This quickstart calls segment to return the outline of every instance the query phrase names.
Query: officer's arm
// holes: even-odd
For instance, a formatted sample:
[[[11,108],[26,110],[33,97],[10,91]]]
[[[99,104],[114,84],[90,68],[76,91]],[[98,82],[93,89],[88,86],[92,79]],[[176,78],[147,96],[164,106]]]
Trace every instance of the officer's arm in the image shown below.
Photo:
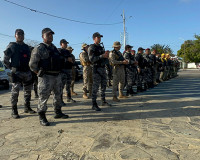
[[[7,68],[11,69],[11,65],[10,61],[12,54],[11,45],[8,45],[7,49],[4,51],[4,60],[3,61],[4,63]]]
[[[39,47],[35,47],[32,52],[31,55],[30,61],[29,64],[30,69],[37,74],[39,70],[38,65],[39,62],[41,57],[40,58],[40,53],[41,51]]]
[[[109,54],[109,58],[112,64],[114,65],[123,64],[123,61],[117,61],[115,56],[113,52],[112,52]]]
[[[103,56],[101,55],[99,56],[94,54],[96,53],[93,53],[96,51],[94,49],[91,45],[88,50],[89,59],[92,63],[96,63],[97,62],[101,59],[103,59]]]
[[[81,59],[85,62],[88,62],[89,60],[88,56],[86,52],[82,52],[80,55]]]

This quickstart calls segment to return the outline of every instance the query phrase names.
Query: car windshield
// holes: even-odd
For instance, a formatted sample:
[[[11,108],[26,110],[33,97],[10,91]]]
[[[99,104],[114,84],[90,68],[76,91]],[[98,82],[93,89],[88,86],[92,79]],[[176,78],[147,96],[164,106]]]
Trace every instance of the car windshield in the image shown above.
[[[81,65],[80,61],[76,61],[77,64],[80,65]]]

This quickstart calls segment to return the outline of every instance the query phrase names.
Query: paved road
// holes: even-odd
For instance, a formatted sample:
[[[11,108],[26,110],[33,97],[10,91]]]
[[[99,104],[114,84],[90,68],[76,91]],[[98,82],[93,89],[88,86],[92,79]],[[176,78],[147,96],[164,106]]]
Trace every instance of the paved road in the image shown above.
[[[74,99],[78,100],[78,104],[68,104],[63,108],[64,112],[70,114],[70,119],[64,120],[57,120],[53,119],[53,110],[51,106],[52,97],[48,103],[49,109],[47,113],[47,117],[52,125],[49,127],[43,127],[39,125],[38,119],[38,115],[28,115],[23,113],[23,109],[22,92],[21,92],[19,104],[19,112],[22,118],[18,120],[10,119],[10,113],[9,94],[5,91],[0,91],[0,101],[4,106],[0,110],[0,159],[5,160],[9,159],[50,160],[108,160],[132,160],[136,159],[147,160],[198,160],[200,156],[200,82],[200,71],[188,71],[181,71],[179,74],[180,76],[167,82],[164,82],[157,87],[146,92],[122,101],[119,103],[113,103],[113,107],[103,107],[103,111],[99,113],[90,110],[90,100],[82,100],[81,93],[82,84],[75,85],[79,95]],[[111,101],[111,89],[107,89],[108,101]],[[32,105],[34,109],[37,105],[37,100],[33,98]]]

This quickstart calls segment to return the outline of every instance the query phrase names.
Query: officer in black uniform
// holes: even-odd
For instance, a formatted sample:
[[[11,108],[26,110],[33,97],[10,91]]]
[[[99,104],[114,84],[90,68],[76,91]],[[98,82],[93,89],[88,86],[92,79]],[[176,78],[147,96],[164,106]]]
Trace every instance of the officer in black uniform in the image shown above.
[[[144,81],[144,73],[145,65],[144,60],[143,53],[145,49],[144,49],[141,47],[139,47],[138,50],[138,52],[136,56],[136,60],[138,63],[138,75],[137,82],[138,80],[137,85],[137,92],[142,92],[146,90],[145,88],[143,89],[142,85]]]
[[[61,63],[61,72],[62,86],[61,97],[63,106],[64,105],[66,105],[63,100],[63,90],[66,84],[67,100],[69,102],[76,102],[76,101],[72,99],[71,94],[70,87],[72,79],[72,67],[74,66],[73,57],[72,57],[70,52],[66,49],[67,47],[68,42],[64,39],[62,39],[61,41],[60,39],[60,44],[61,48],[58,49],[60,53]]]
[[[29,65],[32,71],[36,73],[38,77],[38,90],[39,98],[38,111],[40,122],[41,125],[46,126],[50,125],[46,118],[45,114],[47,110],[47,101],[52,91],[53,94],[53,103],[55,114],[54,118],[68,118],[69,116],[62,113],[61,109],[62,105],[61,100],[61,91],[62,85],[60,71],[61,73],[61,68],[60,64],[61,62],[60,58],[60,54],[56,47],[52,44],[54,32],[49,28],[43,28],[42,33],[43,43],[41,43],[37,46],[36,46],[32,52],[30,61]]]
[[[103,48],[100,44],[102,35],[97,32],[96,31],[93,35],[93,38],[94,44],[91,44],[88,49],[89,58],[91,62],[93,65],[93,77],[92,96],[92,109],[96,111],[101,111],[101,107],[100,109],[96,101],[97,97],[97,93],[99,88],[99,85],[101,85],[101,95],[102,105],[105,106],[111,106],[110,104],[106,102],[105,98],[105,94],[107,82],[107,78],[105,66],[106,58],[107,60],[109,56],[106,52],[105,54],[104,46]]]
[[[24,40],[24,31],[21,29],[16,29],[15,34],[16,42],[11,42],[8,46],[6,50],[4,52],[4,62],[5,66],[11,70],[11,78],[12,86],[11,95],[12,117],[16,119],[16,118],[20,118],[19,114],[18,113],[17,105],[20,87],[21,87],[21,83],[23,85],[24,93],[24,102],[25,100],[24,107],[24,112],[32,114],[36,112],[31,109],[30,104],[31,97],[32,81],[32,75],[28,64],[29,64],[30,57],[31,53],[29,46],[23,42]]]

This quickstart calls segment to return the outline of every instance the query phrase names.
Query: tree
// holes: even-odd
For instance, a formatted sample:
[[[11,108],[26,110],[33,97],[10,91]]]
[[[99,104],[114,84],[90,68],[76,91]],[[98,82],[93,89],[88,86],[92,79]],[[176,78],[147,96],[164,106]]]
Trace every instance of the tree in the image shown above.
[[[151,46],[151,50],[157,50],[157,52],[162,54],[163,53],[168,53],[172,56],[174,56],[173,51],[170,47],[169,45],[168,45],[155,44]]]
[[[195,40],[187,40],[181,45],[181,49],[179,51],[178,49],[177,55],[181,57],[182,57],[185,62],[192,62],[199,63],[200,61],[200,36],[198,35],[194,35]]]

